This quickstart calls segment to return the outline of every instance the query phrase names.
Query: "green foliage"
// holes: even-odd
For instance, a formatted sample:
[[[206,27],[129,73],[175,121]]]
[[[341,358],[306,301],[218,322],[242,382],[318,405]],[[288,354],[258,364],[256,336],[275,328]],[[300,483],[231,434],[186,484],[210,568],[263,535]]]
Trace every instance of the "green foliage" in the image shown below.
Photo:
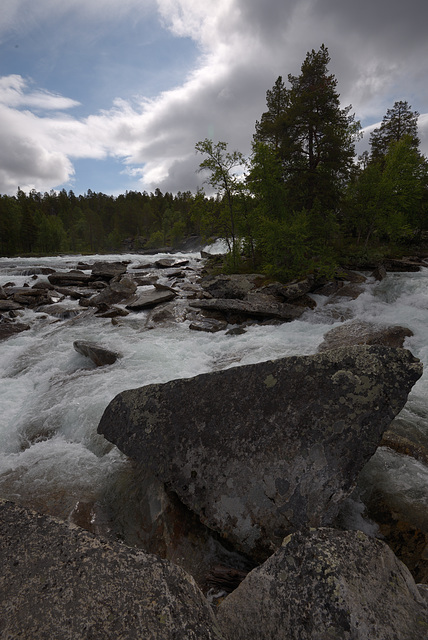
[[[409,136],[407,144],[415,150],[419,148],[418,127],[417,125],[419,113],[416,111],[412,111],[407,101],[396,101],[391,109],[388,109],[379,128],[377,128],[370,134],[371,155],[373,159],[379,160],[385,156],[391,143],[398,142],[405,136]]]
[[[218,210],[224,237],[229,244],[233,262],[235,262],[239,253],[239,238],[238,233],[240,208],[237,204],[238,196],[242,194],[243,186],[236,170],[245,164],[245,158],[240,151],[227,152],[227,143],[221,141],[215,144],[209,138],[199,142],[195,146],[196,151],[207,157],[199,165],[199,171],[208,171],[207,183],[216,190],[218,201],[222,203]]]

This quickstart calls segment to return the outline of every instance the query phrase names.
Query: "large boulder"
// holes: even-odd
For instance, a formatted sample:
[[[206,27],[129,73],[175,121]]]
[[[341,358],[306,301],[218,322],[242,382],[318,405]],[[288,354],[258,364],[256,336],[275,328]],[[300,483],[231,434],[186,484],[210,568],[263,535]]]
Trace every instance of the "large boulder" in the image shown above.
[[[425,640],[428,635],[428,609],[426,601],[414,582],[408,570],[394,555],[387,545],[360,532],[322,529],[296,533],[285,540],[283,546],[261,566],[251,571],[238,588],[219,605],[218,620],[225,636],[230,640],[376,640]]]
[[[1,611],[0,636],[12,640],[20,638],[63,640],[134,640],[138,638],[157,640],[185,639],[190,640],[221,640],[222,636],[208,604],[192,578],[180,568],[153,555],[96,537],[77,527],[25,509],[8,502],[0,502]]]
[[[297,356],[244,366],[122,392],[108,405],[97,429],[127,455],[147,466],[180,497],[183,502],[198,514],[203,522],[226,537],[238,548],[261,560],[278,547],[285,534],[305,526],[325,526],[332,522],[342,501],[350,492],[363,465],[373,455],[384,431],[405,403],[410,389],[422,373],[422,364],[407,351],[376,346],[359,346],[329,351],[311,356]]]

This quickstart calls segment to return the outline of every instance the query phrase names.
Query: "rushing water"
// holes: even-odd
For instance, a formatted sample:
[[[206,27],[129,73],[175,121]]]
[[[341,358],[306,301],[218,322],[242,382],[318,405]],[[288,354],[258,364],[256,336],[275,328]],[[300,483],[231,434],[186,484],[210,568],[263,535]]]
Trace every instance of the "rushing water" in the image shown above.
[[[414,336],[406,339],[405,346],[423,361],[426,372],[413,389],[399,419],[426,444],[428,436],[428,268],[418,273],[391,274],[381,283],[368,279],[363,294],[356,299],[327,304],[325,297],[315,296],[317,307],[296,321],[276,326],[250,326],[243,335],[226,336],[224,332],[210,334],[189,330],[189,320],[183,320],[183,301],[176,313],[177,321],[147,329],[145,312],[133,313],[113,325],[109,319],[96,318],[88,313],[57,321],[43,313],[36,314],[37,320],[30,329],[0,343],[0,496],[64,518],[68,517],[79,501],[100,501],[114,485],[124,485],[121,508],[126,511],[127,505],[123,495],[131,494],[128,459],[96,433],[98,422],[109,401],[119,392],[126,389],[229,367],[292,355],[314,353],[328,330],[341,322],[358,318],[382,324],[399,324],[412,329]],[[411,458],[382,449],[376,455],[377,464],[368,471],[371,480],[407,494],[426,519],[428,500],[428,468]],[[0,259],[0,285],[12,281],[18,286],[35,283],[28,270],[38,265],[66,270],[75,266],[79,258],[69,256],[37,259]],[[123,356],[113,365],[98,368],[72,348],[74,340],[90,340],[120,352]],[[155,256],[121,255],[101,257],[110,260],[131,260],[130,268],[144,262],[153,262]],[[196,268],[199,256],[195,253],[185,255]],[[75,300],[66,302],[70,310],[82,311]],[[85,262],[92,262],[101,256],[85,256]]]

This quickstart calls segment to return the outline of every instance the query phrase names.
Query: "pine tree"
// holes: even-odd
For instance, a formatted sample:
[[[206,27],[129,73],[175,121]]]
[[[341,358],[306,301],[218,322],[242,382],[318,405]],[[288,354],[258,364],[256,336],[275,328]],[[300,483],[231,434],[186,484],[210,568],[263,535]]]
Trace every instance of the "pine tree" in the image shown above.
[[[418,122],[419,112],[413,111],[407,101],[396,101],[392,109],[388,109],[379,128],[375,129],[370,136],[371,154],[372,160],[378,160],[385,157],[391,143],[400,141],[405,135],[410,136],[411,145],[414,149],[418,149],[420,142],[418,135]]]

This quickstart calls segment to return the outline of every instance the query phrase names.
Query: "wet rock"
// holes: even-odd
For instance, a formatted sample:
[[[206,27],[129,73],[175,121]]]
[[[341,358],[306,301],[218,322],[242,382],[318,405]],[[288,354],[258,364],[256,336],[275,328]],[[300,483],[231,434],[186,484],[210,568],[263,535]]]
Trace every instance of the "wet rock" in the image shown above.
[[[23,307],[22,303],[19,303],[10,299],[8,299],[4,300],[0,299],[0,312],[4,312],[23,309]]]
[[[92,279],[96,280],[105,278],[105,279],[109,280],[115,277],[122,276],[127,270],[127,263],[121,262],[98,262],[93,265],[92,270]]]
[[[152,469],[153,473],[173,490],[187,506],[199,514],[202,521],[228,539],[240,550],[256,558],[264,558],[279,545],[284,535],[304,526],[323,526],[331,523],[337,514],[341,502],[352,490],[358,474],[375,450],[385,429],[407,400],[407,394],[422,372],[421,363],[407,351],[375,346],[360,346],[341,349],[311,356],[293,357],[230,369],[122,392],[108,405],[97,430],[127,455]]]
[[[378,524],[380,533],[394,552],[407,566],[417,581],[428,583],[428,495],[426,489],[428,485],[428,467],[408,455],[401,455],[390,449],[381,447],[363,469],[358,480],[358,488],[359,494],[366,508],[366,516]]]
[[[305,279],[287,284],[283,284],[274,282],[258,290],[262,293],[268,293],[276,296],[284,300],[294,300],[309,293],[313,289],[315,280],[314,276],[310,275]]]
[[[400,326],[386,326],[360,320],[353,320],[332,329],[324,335],[324,339],[318,348],[318,352],[350,345],[366,344],[371,345],[377,344],[397,348],[402,348],[406,337],[410,337],[414,334],[410,329]]]
[[[387,271],[394,272],[416,272],[420,271],[421,264],[418,258],[415,260],[403,258],[401,259],[389,259],[385,260],[384,264]]]
[[[164,269],[168,268],[177,267],[181,267],[187,265],[189,262],[189,260],[178,260],[171,258],[167,258],[163,259],[160,259],[155,261],[155,266],[158,268]]]
[[[213,333],[223,330],[225,330],[227,326],[227,322],[222,322],[213,318],[207,318],[193,322],[189,325],[189,329],[193,330],[198,331]]]
[[[337,300],[342,298],[354,300],[364,291],[363,287],[357,283],[346,283],[342,285],[344,286],[339,286],[333,293],[330,300],[326,304],[336,304]],[[342,284],[339,281],[338,285]]]
[[[0,506],[0,551],[2,570],[2,637],[12,640],[16,638],[78,640],[134,639],[169,640],[173,638],[191,640],[221,640],[222,636],[209,606],[192,578],[178,567],[153,555],[96,537],[77,527],[25,509],[4,501]]]
[[[135,292],[137,288],[137,285],[133,279],[127,276],[126,276],[116,280],[112,280],[106,288],[101,291],[101,292],[90,298],[89,305],[92,306],[99,307],[103,305],[114,305],[129,299]]]
[[[176,293],[169,289],[162,290],[154,289],[150,291],[145,291],[138,295],[137,299],[127,304],[125,307],[131,311],[138,311],[147,309],[169,301],[176,297]]]
[[[72,271],[61,273],[63,272],[56,272],[48,276],[48,279],[51,284],[56,285],[68,287],[71,286],[80,286],[85,285],[90,283],[91,277],[89,274],[86,274],[79,270],[70,270]]]
[[[112,365],[120,355],[116,352],[107,349],[93,343],[79,340],[73,342],[73,346],[76,351],[82,355],[91,359],[96,366]]]
[[[385,266],[381,264],[382,265],[378,265],[371,275],[375,280],[380,281],[384,280],[387,276],[387,272]]]
[[[73,318],[81,313],[81,309],[74,308],[61,304],[51,304],[39,308],[39,311],[47,314],[54,317],[59,318],[63,320]]]
[[[129,315],[129,312],[122,308],[116,306],[108,307],[108,305],[99,305],[96,313],[97,317],[104,318],[108,318],[125,317]]]
[[[230,275],[207,276],[198,281],[201,287],[214,298],[219,298],[243,300],[250,291],[253,291],[262,285],[265,281],[266,277],[260,274],[232,274]]]
[[[361,532],[346,532],[329,529],[318,529],[294,534],[284,541],[283,546],[261,566],[250,572],[240,585],[218,607],[218,621],[224,634],[228,640],[322,640],[392,640],[426,640],[428,628],[428,607],[407,569],[383,542],[367,537]]]
[[[254,294],[251,300],[244,300],[220,298],[218,299],[196,300],[190,302],[189,306],[211,312],[220,312],[225,320],[233,324],[238,324],[243,322],[249,318],[262,318],[260,319],[275,318],[284,321],[291,321],[301,316],[304,312],[304,308],[295,306],[290,304],[277,302],[272,296],[268,296],[261,294]]]
[[[30,329],[30,325],[25,323],[18,322],[8,321],[0,317],[0,341],[22,332]]]

